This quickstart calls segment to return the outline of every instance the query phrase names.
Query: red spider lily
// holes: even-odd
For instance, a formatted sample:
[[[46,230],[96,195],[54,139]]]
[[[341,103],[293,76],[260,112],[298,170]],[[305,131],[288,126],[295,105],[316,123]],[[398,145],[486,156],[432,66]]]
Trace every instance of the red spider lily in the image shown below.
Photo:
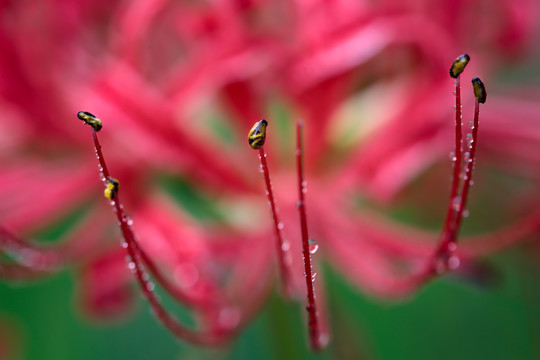
[[[222,1],[215,4],[161,1],[117,2],[71,2],[58,0],[45,2],[6,2],[0,6],[6,16],[0,24],[0,42],[6,53],[0,58],[2,125],[9,135],[0,135],[2,170],[0,191],[2,223],[2,248],[16,261],[2,265],[0,274],[6,278],[25,279],[43,276],[71,263],[84,263],[82,300],[91,312],[107,316],[126,307],[131,299],[125,285],[133,280],[124,267],[121,249],[110,240],[118,236],[103,204],[94,200],[101,189],[95,178],[95,160],[88,156],[88,141],[72,114],[81,109],[91,109],[108,122],[102,136],[112,174],[121,181],[122,200],[131,216],[139,239],[126,239],[131,257],[140,257],[162,286],[197,315],[205,336],[177,334],[194,342],[214,343],[228,340],[258,311],[272,285],[274,238],[255,158],[245,144],[245,134],[255,120],[267,115],[267,108],[282,101],[306,122],[305,170],[310,192],[307,204],[311,232],[321,248],[315,257],[328,256],[347,278],[363,290],[381,296],[403,296],[417,289],[426,279],[414,276],[436,250],[438,234],[402,225],[358,206],[351,199],[358,196],[381,204],[390,203],[428,168],[446,158],[452,145],[451,81],[447,74],[449,61],[466,48],[473,58],[466,74],[478,74],[485,80],[523,53],[536,30],[538,6],[534,0],[492,2],[485,0],[463,2],[395,1],[368,2],[342,1],[325,4],[321,2]],[[477,155],[479,162],[512,173],[519,171],[533,181],[538,179],[538,104],[534,101],[536,89],[490,91],[489,105],[482,109],[482,127]],[[290,123],[269,137],[267,145],[276,198],[290,250],[292,293],[304,292],[297,205]],[[488,233],[464,239],[455,252],[462,264],[504,248],[536,231],[540,218],[540,209],[521,219],[509,219],[502,229],[492,226]],[[91,202],[90,211],[56,247],[39,247],[22,239],[57,219]],[[206,223],[173,200],[160,178],[181,179],[210,202],[216,217]],[[464,134],[472,117],[472,92],[468,87],[463,93]],[[357,104],[365,105],[351,117],[348,111]],[[318,295],[318,310],[324,311],[323,297]],[[446,183],[438,184],[436,192],[447,191]],[[321,290],[323,281],[318,277],[316,290]],[[490,17],[478,16],[488,8]],[[140,281],[145,275],[134,268]],[[166,324],[168,315],[157,314]],[[531,208],[513,209],[522,214]]]

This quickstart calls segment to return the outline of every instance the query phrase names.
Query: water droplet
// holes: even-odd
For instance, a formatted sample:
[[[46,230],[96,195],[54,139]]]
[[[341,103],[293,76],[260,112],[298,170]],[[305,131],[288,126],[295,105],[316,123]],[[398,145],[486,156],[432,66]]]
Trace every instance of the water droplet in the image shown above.
[[[319,343],[321,348],[323,348],[327,346],[330,340],[330,335],[327,333],[322,333],[319,337]]]
[[[315,280],[317,273],[316,272],[312,272],[311,279],[313,282]]]
[[[111,202],[110,200],[110,205],[113,206],[117,205],[116,204],[114,200],[112,200]]]
[[[455,256],[451,256],[448,260],[448,267],[453,270],[454,270],[458,268],[460,264],[460,261],[458,257],[454,255]]]
[[[309,250],[310,254],[315,254],[317,251],[319,247],[315,239],[309,239]]]
[[[132,271],[134,271],[136,269],[136,265],[135,262],[131,261],[128,264],[128,269]]]
[[[465,218],[469,217],[470,214],[468,210],[465,209],[464,211],[463,209],[462,216]]]
[[[283,241],[281,245],[281,250],[285,252],[289,250],[290,248],[290,243],[287,241]]]
[[[459,211],[461,202],[461,196],[457,196],[453,198],[452,203],[452,207],[454,211]]]
[[[146,289],[151,292],[155,290],[155,287],[154,283],[150,282],[147,282],[146,285]]]
[[[124,241],[122,243],[122,247],[126,249],[128,248],[128,243]]]
[[[239,323],[240,321],[240,316],[241,314],[239,309],[235,307],[226,307],[220,311],[218,318],[219,323],[223,328],[228,329],[232,329],[236,327]]]
[[[452,242],[448,244],[448,249],[450,252],[454,252],[456,250],[457,246],[455,242]]]
[[[457,161],[457,159],[456,155],[454,151],[452,151],[449,153],[449,157],[453,162]]]
[[[301,201],[297,201],[297,207],[299,208],[303,206],[303,202]]]
[[[469,121],[469,127],[470,129],[474,129],[474,121]]]
[[[283,230],[284,228],[284,224],[281,222],[280,221],[277,225],[277,227],[279,230]]]

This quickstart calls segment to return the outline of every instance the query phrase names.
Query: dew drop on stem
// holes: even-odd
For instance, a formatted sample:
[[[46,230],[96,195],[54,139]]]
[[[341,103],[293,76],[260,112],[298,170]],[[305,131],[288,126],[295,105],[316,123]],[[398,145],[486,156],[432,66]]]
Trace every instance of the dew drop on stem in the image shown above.
[[[453,210],[458,211],[459,211],[461,200],[461,196],[457,196],[453,198],[452,202],[452,206]]]
[[[317,251],[319,247],[319,246],[315,239],[309,239],[309,250],[310,254],[315,254]]]

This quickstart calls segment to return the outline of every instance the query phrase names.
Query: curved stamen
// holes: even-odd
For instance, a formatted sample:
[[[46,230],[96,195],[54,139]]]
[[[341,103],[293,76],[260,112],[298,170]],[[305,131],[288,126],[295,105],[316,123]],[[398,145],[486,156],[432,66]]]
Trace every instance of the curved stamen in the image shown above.
[[[124,240],[123,246],[127,251],[130,259],[128,267],[135,275],[143,294],[158,318],[166,328],[174,334],[177,338],[188,341],[194,344],[205,345],[215,345],[227,341],[236,329],[231,329],[227,331],[219,328],[210,330],[193,330],[183,325],[177,320],[167,311],[154,291],[154,284],[148,280],[149,277],[144,268],[143,262],[151,270],[158,281],[164,280],[163,276],[157,272],[157,267],[150,261],[148,256],[143,252],[137,242],[127,215],[125,213],[119,197],[119,185],[118,181],[111,177],[101,150],[96,128],[90,121],[84,121],[91,126],[92,135],[98,160],[100,164],[103,177],[107,183],[105,191],[105,197],[109,199],[116,215]],[[178,295],[178,290],[171,294],[178,302],[184,299],[179,299],[174,295]],[[165,283],[164,290],[171,291],[170,284]],[[79,112],[78,117],[82,113],[87,114],[84,112]]]
[[[264,176],[267,197],[272,215],[278,260],[283,291],[288,298],[292,296],[291,272],[290,265],[289,243],[284,240],[282,232],[283,228],[283,224],[280,220],[273,192],[268,165],[266,159],[266,154],[263,146],[266,139],[266,130],[268,123],[266,120],[261,120],[253,126],[248,135],[248,144],[254,149],[259,149],[260,169]]]

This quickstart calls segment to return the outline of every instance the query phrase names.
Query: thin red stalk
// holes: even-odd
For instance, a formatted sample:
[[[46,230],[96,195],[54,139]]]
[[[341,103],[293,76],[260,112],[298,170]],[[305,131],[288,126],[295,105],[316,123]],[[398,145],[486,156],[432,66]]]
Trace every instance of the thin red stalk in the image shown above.
[[[132,232],[126,222],[124,213],[119,199],[117,194],[114,205],[117,218],[120,223],[121,230],[125,240],[125,246],[131,260],[128,266],[134,272],[144,296],[147,300],[158,318],[177,338],[188,341],[195,344],[205,345],[218,343],[220,339],[212,333],[197,332],[186,327],[179,323],[164,307],[154,291],[153,285],[150,281],[146,280],[148,276],[139,260],[140,255],[138,252],[139,248]]]
[[[304,268],[307,290],[307,306],[310,341],[312,349],[317,351],[322,349],[324,345],[321,340],[321,334],[314,292],[314,280],[312,270],[310,249],[305,201],[306,184],[304,180],[302,157],[302,123],[298,121],[296,125],[297,145],[296,149],[297,167],[298,193],[298,202],[297,204],[299,213],[301,229],[302,244],[302,248],[304,263]]]
[[[266,159],[266,154],[262,146],[259,150],[259,156],[261,163],[261,168],[264,175],[267,195],[271,210],[274,226],[274,230],[276,241],[277,253],[283,289],[285,294],[290,297],[292,294],[290,270],[288,259],[288,247],[283,238],[282,232],[283,224],[279,219],[272,188],[269,171]]]
[[[130,260],[128,267],[134,272],[143,294],[158,318],[163,324],[169,330],[179,339],[188,341],[194,344],[204,345],[215,344],[225,341],[226,338],[215,333],[207,332],[198,332],[188,328],[179,323],[163,306],[154,291],[154,285],[150,282],[139,257],[144,258],[141,254],[141,250],[136,241],[120,201],[118,191],[111,203],[114,207],[114,211],[118,221],[125,241],[124,246],[128,253]],[[110,175],[103,156],[96,131],[92,128],[92,135],[98,159],[102,169],[103,174],[107,180]]]
[[[457,240],[457,236],[460,229],[461,224],[463,217],[463,213],[465,209],[467,203],[468,195],[472,181],[472,175],[474,167],[476,152],[478,135],[479,115],[479,103],[477,98],[475,101],[475,108],[473,124],[471,141],[469,147],[469,157],[465,160],[468,161],[466,169],[460,205],[458,212],[456,216],[455,225],[452,232],[450,240],[451,243],[455,243]]]
[[[439,250],[440,253],[445,253],[450,242],[450,237],[453,230],[453,225],[455,224],[456,210],[456,196],[457,198],[460,180],[459,180],[461,168],[462,148],[462,116],[461,95],[460,76],[458,75],[454,83],[455,87],[455,146],[453,159],[452,159],[454,167],[449,201],[442,234],[443,238]]]
[[[195,305],[196,299],[184,293],[168,281],[166,277],[161,273],[156,265],[152,262],[150,258],[138,244],[139,243],[135,242],[136,249],[143,261],[157,281],[167,292],[179,302],[191,304]],[[97,133],[92,129],[92,135],[97,156],[105,179],[108,179],[110,175],[101,150],[101,146],[97,137]]]
[[[101,167],[100,169],[106,179],[107,179],[111,176],[110,175],[101,150],[101,146],[98,139],[97,134],[97,133],[92,126],[92,136],[96,153],[98,161],[99,161]]]

